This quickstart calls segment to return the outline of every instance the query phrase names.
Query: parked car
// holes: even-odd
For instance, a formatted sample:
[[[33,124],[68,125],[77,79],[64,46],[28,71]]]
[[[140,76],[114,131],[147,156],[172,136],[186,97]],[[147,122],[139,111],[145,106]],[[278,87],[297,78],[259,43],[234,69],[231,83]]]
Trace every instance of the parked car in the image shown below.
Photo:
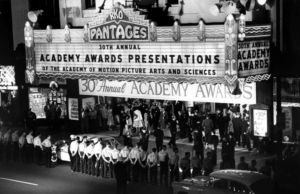
[[[56,146],[56,150],[57,158],[62,161],[66,161],[70,162],[70,157],[68,153],[68,149],[70,144],[70,141],[68,140],[59,140],[53,145]],[[93,141],[93,139],[95,139],[102,138],[102,139],[104,142],[109,141],[111,145],[117,145],[119,150],[121,150],[124,146],[117,141],[114,137],[102,135],[94,134],[81,134],[79,135],[75,135],[76,137],[80,136],[79,137],[87,136],[88,143]],[[54,155],[56,154],[51,154]]]
[[[173,194],[274,194],[274,184],[272,180],[268,177],[260,173],[256,172],[240,170],[221,170],[212,173],[208,176],[198,176],[194,178],[186,179],[180,182],[174,182],[172,185],[173,190]]]

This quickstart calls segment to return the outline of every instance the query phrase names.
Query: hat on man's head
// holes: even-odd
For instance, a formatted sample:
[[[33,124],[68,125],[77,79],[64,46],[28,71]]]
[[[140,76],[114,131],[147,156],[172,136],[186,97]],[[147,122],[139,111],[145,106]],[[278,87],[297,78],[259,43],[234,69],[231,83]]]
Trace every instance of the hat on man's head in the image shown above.
[[[70,135],[70,139],[75,139],[75,135],[71,134],[73,135]]]

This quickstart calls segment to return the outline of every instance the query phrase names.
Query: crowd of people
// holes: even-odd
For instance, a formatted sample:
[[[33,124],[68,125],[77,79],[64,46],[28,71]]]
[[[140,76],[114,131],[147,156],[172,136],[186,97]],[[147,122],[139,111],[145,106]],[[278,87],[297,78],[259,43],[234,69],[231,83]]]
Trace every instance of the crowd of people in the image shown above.
[[[52,166],[51,158],[52,148],[51,137],[49,134],[42,142],[41,137],[41,133],[37,133],[34,137],[33,134],[33,130],[28,133],[24,132],[21,133],[17,130],[12,130],[9,127],[5,133],[0,132],[0,161],[4,161],[11,162],[9,161],[17,162],[21,162],[31,164],[35,164],[39,166],[45,165],[47,167],[51,168]],[[45,155],[45,163],[43,160],[43,155]]]

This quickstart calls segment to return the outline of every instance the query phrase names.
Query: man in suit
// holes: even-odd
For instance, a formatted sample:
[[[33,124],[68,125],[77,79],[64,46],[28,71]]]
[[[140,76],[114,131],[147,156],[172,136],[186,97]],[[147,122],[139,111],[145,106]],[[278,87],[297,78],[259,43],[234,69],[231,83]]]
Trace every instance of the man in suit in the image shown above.
[[[60,131],[60,118],[62,111],[59,105],[58,105],[55,110],[55,114],[54,119],[55,130]]]
[[[51,123],[51,108],[49,102],[47,102],[47,103],[44,107],[45,117],[46,115],[46,121],[49,129],[50,129]]]

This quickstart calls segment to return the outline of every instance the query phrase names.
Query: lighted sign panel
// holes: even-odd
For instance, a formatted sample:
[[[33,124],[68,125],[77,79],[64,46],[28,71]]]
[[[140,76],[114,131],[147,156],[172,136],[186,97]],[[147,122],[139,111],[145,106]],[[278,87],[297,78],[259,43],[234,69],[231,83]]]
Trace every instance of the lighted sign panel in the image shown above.
[[[75,74],[80,77],[88,77],[92,75],[100,79],[104,79],[108,75],[122,76],[122,78],[140,76],[146,77],[149,76],[153,77],[162,76],[173,78],[172,82],[181,77],[195,78],[195,82],[199,78],[204,77],[209,78],[220,77],[224,77],[224,43],[220,42],[190,43],[191,42],[163,43],[143,42],[127,44],[122,42],[122,44],[114,42],[107,44],[99,44],[95,43],[85,44],[76,43],[70,44],[37,44],[35,48],[36,53],[37,71],[45,75],[58,76]]]
[[[239,77],[245,77],[255,75],[270,73],[270,41],[266,40],[260,40],[262,41],[258,41],[240,42],[238,44],[238,73]]]
[[[254,135],[257,136],[266,137],[268,134],[268,130],[267,121],[268,123],[267,116],[267,110],[265,110],[253,109],[253,113],[254,131]]]
[[[0,86],[14,86],[15,84],[15,73],[14,66],[0,66]]]
[[[191,101],[225,103],[256,104],[256,83],[246,84],[242,89],[242,94],[234,96],[229,91],[228,87],[223,84],[217,84],[213,85],[209,84],[199,84],[175,83],[139,82],[133,81],[129,82],[123,81],[110,81],[102,80],[104,81],[96,80],[83,80],[79,79],[79,94],[84,95],[120,97],[127,98],[142,98],[153,99],[170,100]]]

